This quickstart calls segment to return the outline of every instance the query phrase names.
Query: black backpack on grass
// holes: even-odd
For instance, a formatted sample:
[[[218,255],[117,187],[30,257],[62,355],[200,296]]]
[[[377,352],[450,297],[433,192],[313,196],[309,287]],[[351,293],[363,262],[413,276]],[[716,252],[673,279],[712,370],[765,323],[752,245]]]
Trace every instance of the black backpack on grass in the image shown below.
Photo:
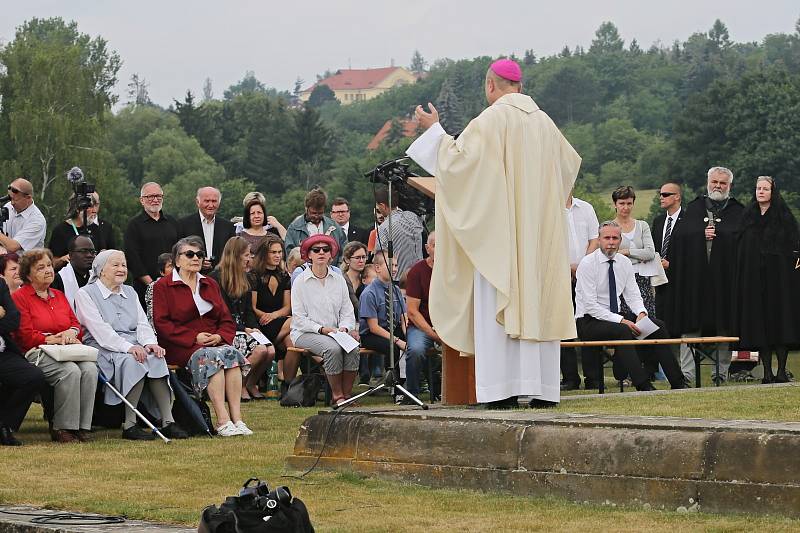
[[[218,507],[214,505],[206,507],[203,511],[198,529],[198,533],[315,533],[306,506],[297,498],[293,498],[287,487],[278,487],[271,492],[266,484],[256,478],[250,478],[243,486],[238,496],[227,497],[225,502]],[[250,486],[251,482],[256,482],[256,486]]]

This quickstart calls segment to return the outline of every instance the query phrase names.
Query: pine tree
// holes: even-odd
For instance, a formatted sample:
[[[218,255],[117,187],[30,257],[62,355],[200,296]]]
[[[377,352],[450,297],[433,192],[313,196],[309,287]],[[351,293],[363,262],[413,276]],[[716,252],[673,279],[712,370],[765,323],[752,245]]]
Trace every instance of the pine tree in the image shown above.
[[[537,57],[532,49],[527,49],[524,53],[523,63],[528,66],[535,65],[537,62]]]
[[[209,101],[213,99],[213,95],[212,82],[211,78],[207,77],[205,80],[203,87],[203,102]]]
[[[442,127],[449,133],[453,134],[461,131],[464,127],[463,110],[461,102],[456,91],[456,86],[452,79],[448,76],[443,83],[437,99],[437,107]]]
[[[427,64],[420,52],[417,50],[415,50],[410,62],[409,70],[414,73],[419,75],[425,72]]]

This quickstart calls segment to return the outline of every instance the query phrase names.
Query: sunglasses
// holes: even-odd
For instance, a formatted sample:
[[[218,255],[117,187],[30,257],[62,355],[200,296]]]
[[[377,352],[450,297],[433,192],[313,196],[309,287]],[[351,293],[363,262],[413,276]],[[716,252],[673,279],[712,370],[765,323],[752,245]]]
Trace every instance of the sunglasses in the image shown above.
[[[676,195],[678,193],[672,192],[662,192],[660,193],[659,193],[662,198],[665,198]]]
[[[28,196],[28,194],[10,185],[9,185],[7,189],[10,192],[14,194],[21,194],[27,196]]]
[[[327,246],[323,246],[319,247],[311,247],[310,250],[311,252],[319,254],[320,253],[327,253],[331,251],[331,248]]]
[[[187,259],[192,259],[196,257],[202,260],[206,257],[206,253],[201,250],[202,251],[187,250],[189,251],[181,252],[180,255],[184,255]]]

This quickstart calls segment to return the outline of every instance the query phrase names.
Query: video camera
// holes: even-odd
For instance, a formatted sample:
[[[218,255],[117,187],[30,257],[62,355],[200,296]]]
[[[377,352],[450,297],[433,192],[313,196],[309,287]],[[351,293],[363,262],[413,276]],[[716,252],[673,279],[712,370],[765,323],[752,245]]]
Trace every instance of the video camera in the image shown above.
[[[87,182],[81,169],[77,166],[70,169],[67,173],[67,180],[71,183],[75,197],[76,206],[77,212],[83,212],[85,217],[86,210],[92,206],[93,201],[92,194],[95,193],[95,185]]]
[[[434,211],[434,201],[407,183],[408,177],[419,177],[409,170],[410,164],[407,157],[382,162],[371,171],[364,174],[372,183],[391,184],[399,199],[397,205],[403,210],[413,212],[424,220],[433,215]]]

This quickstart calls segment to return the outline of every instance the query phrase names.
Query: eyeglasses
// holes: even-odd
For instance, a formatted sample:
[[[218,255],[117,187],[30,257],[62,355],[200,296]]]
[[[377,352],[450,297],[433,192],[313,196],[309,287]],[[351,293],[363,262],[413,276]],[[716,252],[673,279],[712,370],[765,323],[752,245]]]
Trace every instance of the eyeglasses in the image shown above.
[[[204,251],[200,250],[201,251],[187,250],[189,251],[180,252],[179,256],[180,255],[183,255],[189,259],[192,259],[196,257],[202,260],[206,257],[206,253]]]
[[[345,210],[332,210],[331,213],[334,214],[344,214],[349,212],[349,209]]]
[[[662,198],[666,198],[677,194],[679,193],[671,192],[661,192],[659,193]]]
[[[164,198],[164,194],[152,194],[150,195],[144,195],[139,197],[148,201],[161,200]]]
[[[323,246],[319,247],[311,247],[310,250],[311,252],[319,254],[320,253],[327,253],[331,251],[331,248],[327,246]]]
[[[14,194],[21,194],[25,196],[29,196],[29,194],[22,191],[10,185],[9,185],[7,189],[10,192]]]
[[[368,258],[367,257],[366,255],[360,255],[358,256],[353,256],[352,255],[351,260],[360,261],[364,261]]]
[[[75,253],[80,253],[84,254],[95,255],[97,251],[93,248],[82,248],[74,250]]]

